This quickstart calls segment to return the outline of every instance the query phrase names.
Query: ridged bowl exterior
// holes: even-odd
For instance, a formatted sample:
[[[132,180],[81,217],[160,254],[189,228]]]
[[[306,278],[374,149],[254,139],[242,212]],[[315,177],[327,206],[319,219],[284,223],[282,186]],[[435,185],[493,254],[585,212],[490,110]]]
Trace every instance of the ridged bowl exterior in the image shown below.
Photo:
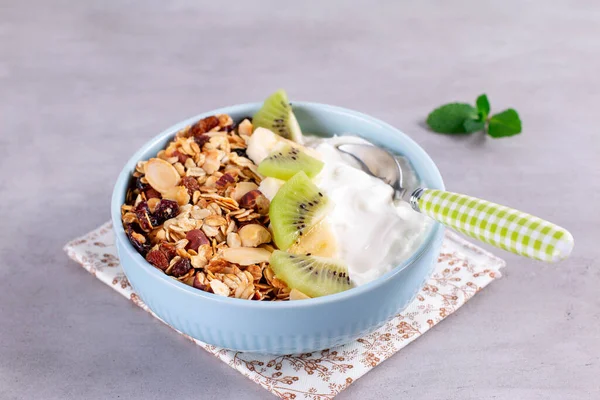
[[[138,161],[155,156],[178,130],[205,116],[226,112],[235,120],[254,113],[260,106],[259,102],[223,108],[202,114],[169,128],[141,148],[128,162],[117,180],[112,197],[111,212],[117,249],[122,267],[135,291],[153,312],[173,327],[203,342],[234,350],[276,354],[303,353],[331,347],[352,341],[376,329],[409,304],[431,274],[441,247],[444,228],[436,222],[424,243],[410,259],[392,271],[372,282],[342,293],[309,300],[282,302],[260,302],[226,298],[192,288],[171,278],[149,264],[132,246],[126,236],[120,220],[120,207],[124,200],[130,177]],[[351,110],[316,103],[294,102],[294,111],[304,132],[316,132],[327,135],[351,132],[408,157],[425,185],[431,188],[444,188],[438,169],[422,148],[398,130],[376,119]]]

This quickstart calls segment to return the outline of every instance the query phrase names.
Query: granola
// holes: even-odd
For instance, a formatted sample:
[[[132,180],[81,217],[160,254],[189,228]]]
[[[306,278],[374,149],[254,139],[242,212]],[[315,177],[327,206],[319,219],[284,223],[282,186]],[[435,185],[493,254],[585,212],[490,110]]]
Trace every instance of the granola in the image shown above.
[[[235,125],[230,115],[217,115],[205,118],[179,131],[171,142],[153,158],[138,163],[134,172],[131,185],[121,209],[122,222],[128,237],[134,247],[151,264],[173,278],[197,289],[223,296],[243,299],[272,301],[289,300],[291,291],[284,282],[276,278],[267,263],[274,248],[269,228],[269,201],[258,189],[261,179],[256,166],[246,155],[247,142],[252,133],[252,121],[248,118]]]

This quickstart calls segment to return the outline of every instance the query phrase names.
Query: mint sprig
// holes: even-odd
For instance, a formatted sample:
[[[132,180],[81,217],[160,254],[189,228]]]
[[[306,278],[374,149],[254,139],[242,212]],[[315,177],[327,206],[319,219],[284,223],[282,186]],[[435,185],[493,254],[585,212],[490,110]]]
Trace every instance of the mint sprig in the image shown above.
[[[471,133],[481,131],[486,131],[488,135],[495,138],[511,136],[521,133],[522,127],[521,121],[517,112],[512,108],[490,116],[491,107],[487,95],[483,94],[476,99],[476,107],[466,103],[451,103],[440,106],[434,110],[429,114],[426,122],[432,130],[439,133],[452,134]]]

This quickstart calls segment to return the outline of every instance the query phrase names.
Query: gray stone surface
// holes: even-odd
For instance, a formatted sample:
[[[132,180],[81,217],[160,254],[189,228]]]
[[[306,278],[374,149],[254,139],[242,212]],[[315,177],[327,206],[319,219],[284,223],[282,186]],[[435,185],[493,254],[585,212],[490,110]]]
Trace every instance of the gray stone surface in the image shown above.
[[[317,1],[288,2],[276,1],[0,1],[0,203],[0,399],[146,399],[181,398],[259,399],[272,398],[267,392],[179,336],[104,286],[67,258],[60,248],[69,240],[107,221],[112,183],[129,155],[157,132],[186,117],[223,105],[259,100],[275,88],[285,87],[294,98],[334,104],[360,110],[389,122],[411,135],[437,162],[449,188],[527,210],[570,228],[577,241],[572,258],[559,265],[544,265],[496,250],[508,263],[504,276],[441,324],[350,387],[338,399],[596,399],[600,397],[600,303],[599,299],[600,179],[598,111],[600,104],[600,4],[596,1],[431,1],[425,2]],[[449,100],[471,100],[485,90],[495,110],[513,106],[521,112],[525,133],[511,139],[493,140],[480,136],[448,137],[427,132],[421,122],[431,108]]]

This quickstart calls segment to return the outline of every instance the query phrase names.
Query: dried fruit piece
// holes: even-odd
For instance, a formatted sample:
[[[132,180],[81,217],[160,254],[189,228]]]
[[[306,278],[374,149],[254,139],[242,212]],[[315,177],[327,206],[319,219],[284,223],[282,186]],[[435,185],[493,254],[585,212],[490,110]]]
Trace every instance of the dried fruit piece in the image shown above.
[[[159,250],[151,250],[146,256],[146,260],[153,265],[158,268],[164,271],[168,268],[169,264],[169,261],[166,256],[165,253]]]
[[[150,187],[148,187],[144,192],[145,195],[147,200],[149,200],[153,198],[160,198],[161,196],[159,192],[154,189]]]
[[[215,116],[210,116],[200,120],[191,126],[189,131],[192,136],[196,137],[208,132],[219,125],[219,119]]]
[[[176,217],[179,211],[179,205],[174,201],[166,199],[161,199],[155,209],[153,213],[154,219],[153,225],[157,226],[163,223],[167,220]]]
[[[269,210],[270,202],[259,190],[252,190],[247,193],[243,195],[239,202],[240,207],[247,209],[252,209],[256,210],[259,214],[264,215],[268,214]]]
[[[180,152],[176,150],[176,151],[173,152],[173,156],[178,158],[178,162],[184,165],[189,157],[189,156]]]
[[[170,243],[169,243],[164,242],[159,245],[159,250],[164,253],[168,260],[170,262],[176,255],[177,254],[175,245]]]
[[[255,224],[249,224],[242,227],[238,232],[241,242],[244,247],[256,247],[262,244],[271,242],[271,235],[267,229],[261,225]]]
[[[223,257],[226,261],[244,266],[255,264],[257,264],[268,261],[271,255],[270,251],[260,248],[254,248],[240,247],[238,248],[225,248],[223,251]]]
[[[174,263],[172,267],[170,272],[172,276],[179,277],[183,276],[184,275],[190,270],[191,266],[190,261],[186,258],[178,258]]]
[[[159,225],[151,213],[149,208],[148,203],[143,201],[143,202],[138,203],[134,211],[136,215],[139,225],[142,230],[146,232],[150,232],[153,228],[153,226]]]
[[[210,140],[210,136],[205,134],[199,134],[201,135],[194,136],[194,139],[200,148],[202,148],[202,146]]]
[[[187,190],[190,197],[193,196],[194,192],[200,190],[200,186],[196,178],[189,176],[187,176],[182,178],[182,182],[181,183]]]
[[[191,249],[197,251],[200,246],[206,244],[211,244],[204,232],[199,229],[194,229],[186,232],[186,239],[189,241],[185,247],[186,251]]]
[[[144,166],[144,172],[149,184],[156,190],[161,193],[163,193],[177,186],[180,180],[180,176],[176,169],[168,162],[159,158],[151,158]]]
[[[142,176],[139,176],[135,181],[135,187],[141,191],[144,191],[150,188],[150,185],[148,184],[146,179]]]
[[[126,233],[131,243],[136,250],[144,257],[150,248],[150,244],[146,236],[141,233],[135,231],[132,224],[128,224],[126,227]]]

